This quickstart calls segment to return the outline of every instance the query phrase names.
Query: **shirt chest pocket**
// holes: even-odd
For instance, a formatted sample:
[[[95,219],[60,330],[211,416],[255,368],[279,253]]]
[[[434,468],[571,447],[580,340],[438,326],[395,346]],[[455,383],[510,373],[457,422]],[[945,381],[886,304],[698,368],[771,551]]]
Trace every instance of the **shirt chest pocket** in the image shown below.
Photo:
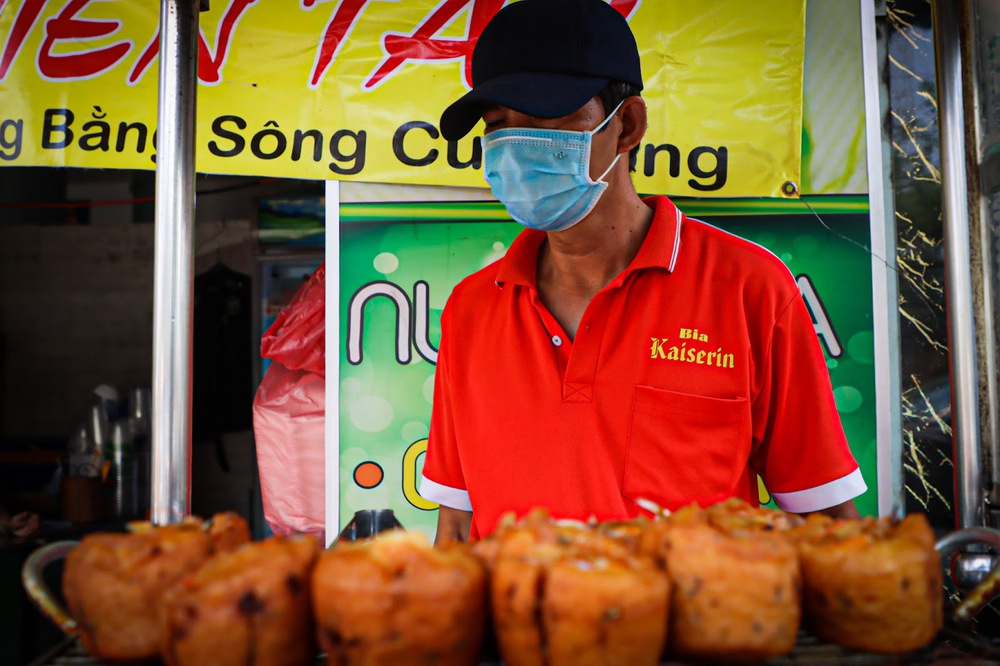
[[[635,385],[629,436],[622,487],[623,495],[633,501],[645,498],[670,511],[695,501],[704,506],[731,496],[748,462],[750,438],[743,433],[747,425],[748,402],[746,398],[722,399],[676,392],[649,386]]]

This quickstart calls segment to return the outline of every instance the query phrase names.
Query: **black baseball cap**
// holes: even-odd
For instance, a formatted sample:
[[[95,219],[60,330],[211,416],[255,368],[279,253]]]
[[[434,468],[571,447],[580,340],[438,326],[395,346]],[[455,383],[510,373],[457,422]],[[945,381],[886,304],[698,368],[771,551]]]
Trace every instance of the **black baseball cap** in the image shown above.
[[[446,108],[440,120],[441,133],[447,140],[457,140],[466,135],[478,122],[484,109],[494,105],[506,106],[529,115],[544,118],[555,118],[570,114],[583,106],[610,81],[623,81],[642,89],[641,67],[637,44],[625,17],[603,0],[520,0],[501,9],[482,31],[472,55],[472,90]]]

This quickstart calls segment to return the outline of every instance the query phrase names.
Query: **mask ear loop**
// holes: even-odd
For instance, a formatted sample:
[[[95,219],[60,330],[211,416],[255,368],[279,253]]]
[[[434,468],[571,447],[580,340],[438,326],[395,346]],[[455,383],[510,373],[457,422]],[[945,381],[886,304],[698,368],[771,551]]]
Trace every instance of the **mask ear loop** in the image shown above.
[[[608,116],[604,120],[599,126],[589,132],[590,138],[588,149],[588,163],[592,147],[592,139],[593,135],[600,131],[603,127],[607,125],[621,107],[625,100],[622,100]],[[606,169],[597,179],[593,181],[594,184],[607,181],[603,180],[615,165],[622,154],[618,153]]]
[[[607,182],[603,180],[615,165],[621,156],[621,153],[618,153],[605,171],[597,178],[595,182]]]
[[[597,127],[587,133],[592,136],[603,129],[610,121],[621,107],[625,100],[622,100],[613,110]]]

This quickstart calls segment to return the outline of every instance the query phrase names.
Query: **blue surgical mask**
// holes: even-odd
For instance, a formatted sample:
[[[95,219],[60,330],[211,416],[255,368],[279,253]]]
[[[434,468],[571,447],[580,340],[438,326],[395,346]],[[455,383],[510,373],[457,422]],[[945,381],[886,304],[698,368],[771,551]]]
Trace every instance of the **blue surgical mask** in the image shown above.
[[[484,176],[493,193],[516,221],[529,228],[544,231],[561,231],[573,226],[591,212],[608,185],[603,179],[619,159],[619,153],[597,180],[591,179],[589,173],[592,142],[592,136],[607,124],[621,106],[620,104],[598,127],[590,131],[575,131],[528,128],[511,128],[494,131],[483,137],[484,157]]]

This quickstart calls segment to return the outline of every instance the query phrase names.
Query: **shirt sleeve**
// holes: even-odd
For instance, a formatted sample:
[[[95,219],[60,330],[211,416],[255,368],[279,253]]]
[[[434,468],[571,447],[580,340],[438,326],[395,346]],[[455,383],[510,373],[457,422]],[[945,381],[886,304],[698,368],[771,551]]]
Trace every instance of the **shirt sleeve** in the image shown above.
[[[776,319],[767,351],[762,359],[760,388],[752,404],[754,446],[750,464],[760,475],[776,503],[784,510],[799,513],[821,510],[853,499],[868,489],[849,447],[837,409],[824,356],[811,317],[801,296],[796,294]]]
[[[449,378],[450,344],[448,309],[447,305],[442,315],[442,336],[435,371],[433,401],[428,444],[419,492],[425,499],[449,507],[466,511],[472,510],[469,494],[466,488],[454,422],[454,399]]]

